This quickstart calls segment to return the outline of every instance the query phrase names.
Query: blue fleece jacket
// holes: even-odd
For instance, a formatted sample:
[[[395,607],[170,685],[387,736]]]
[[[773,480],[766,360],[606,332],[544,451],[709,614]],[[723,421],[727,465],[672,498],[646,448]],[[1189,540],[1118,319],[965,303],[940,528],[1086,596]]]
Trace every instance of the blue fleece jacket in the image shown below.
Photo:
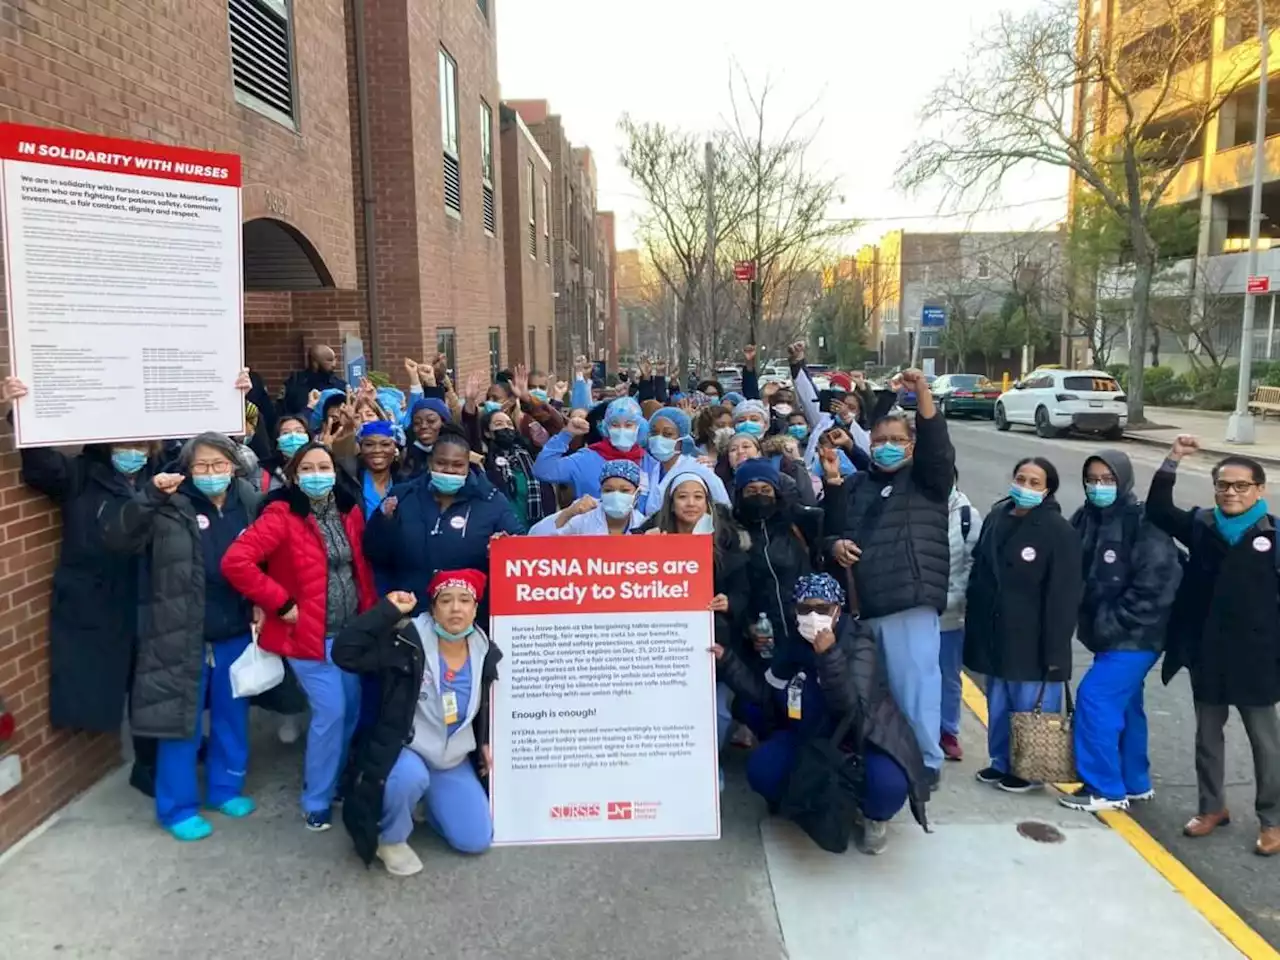
[[[508,500],[481,474],[473,470],[449,507],[442,512],[428,475],[394,486],[387,496],[396,498],[396,507],[390,516],[378,509],[369,519],[363,542],[366,556],[373,567],[377,582],[391,590],[413,591],[420,600],[414,614],[428,609],[427,585],[438,571],[471,568],[489,572],[489,540],[497,533],[517,535],[525,532]]]
[[[568,485],[572,486],[574,499],[587,495],[600,497],[600,476],[606,461],[600,454],[586,447],[569,455],[568,449],[573,437],[566,430],[551,436],[534,462],[534,476],[542,482]]]

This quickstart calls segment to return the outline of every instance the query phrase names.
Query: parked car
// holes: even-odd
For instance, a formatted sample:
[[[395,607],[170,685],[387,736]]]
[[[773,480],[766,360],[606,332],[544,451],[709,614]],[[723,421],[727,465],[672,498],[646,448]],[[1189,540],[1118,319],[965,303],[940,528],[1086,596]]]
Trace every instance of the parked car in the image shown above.
[[[761,385],[775,382],[785,386],[791,386],[792,382],[789,364],[785,361],[775,360],[766,365],[760,380]]]
[[[898,406],[903,410],[908,410],[915,411],[918,407],[918,402],[916,394],[914,390],[904,385],[898,389]],[[937,378],[931,375],[926,377],[926,382],[930,385],[932,393],[932,386]]]
[[[724,366],[715,368],[715,378],[724,392],[741,392],[743,384],[741,371],[738,367],[730,366]]]
[[[962,416],[979,416],[989,419],[994,417],[995,404],[1001,392],[1000,387],[981,375],[965,373],[945,374],[935,380],[931,388],[936,403],[945,417]]]
[[[1033,425],[1040,437],[1054,437],[1070,430],[1101,434],[1108,440],[1121,439],[1127,424],[1126,397],[1114,377],[1105,372],[1092,370],[1077,371],[1041,368],[1034,371],[998,397],[995,405],[994,418],[997,429],[1004,431],[1014,424]]]

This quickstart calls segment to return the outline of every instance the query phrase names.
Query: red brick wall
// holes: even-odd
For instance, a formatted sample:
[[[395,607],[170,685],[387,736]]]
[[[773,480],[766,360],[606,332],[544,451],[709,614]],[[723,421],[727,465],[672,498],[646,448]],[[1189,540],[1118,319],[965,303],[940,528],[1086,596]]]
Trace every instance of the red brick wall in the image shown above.
[[[0,119],[240,153],[247,185],[241,201],[245,219],[268,215],[287,222],[311,240],[339,287],[353,287],[356,275],[347,74],[333,65],[346,62],[344,0],[310,0],[292,5],[300,124],[296,133],[237,103],[232,92],[226,4],[220,0],[189,0],[180,4],[157,4],[148,0],[113,0],[109,3],[4,3],[0,20]],[[22,786],[0,798],[0,851],[119,763],[118,737],[54,733],[47,724],[48,663],[46,638],[50,580],[60,536],[56,507],[21,484],[10,428],[0,422],[0,693],[17,718],[17,738],[1,750],[19,753],[24,771]],[[296,367],[305,338],[294,316],[271,311],[294,307],[289,294],[247,297],[249,356],[271,379]],[[335,337],[343,326],[342,311],[318,300],[304,302],[299,311],[303,322],[312,317]],[[0,296],[0,377],[10,373],[7,320]]]
[[[507,318],[506,335],[509,362],[531,363],[528,354],[528,328],[535,328],[535,352],[532,365],[545,372],[555,364],[555,358],[547,354],[547,335],[554,325],[554,270],[545,254],[548,241],[544,228],[550,211],[543,209],[542,183],[550,184],[552,174],[550,165],[525,126],[513,111],[504,111],[502,130],[502,214],[504,239]],[[529,257],[528,218],[530,188],[536,201],[536,257]],[[534,164],[534,183],[528,184],[530,159]]]

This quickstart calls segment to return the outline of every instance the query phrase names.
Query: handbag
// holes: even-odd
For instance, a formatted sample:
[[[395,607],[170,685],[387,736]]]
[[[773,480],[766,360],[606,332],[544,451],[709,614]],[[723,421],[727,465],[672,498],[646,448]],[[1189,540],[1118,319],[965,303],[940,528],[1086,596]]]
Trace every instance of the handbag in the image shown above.
[[[812,737],[800,746],[785,785],[778,812],[794,822],[822,849],[835,854],[847,851],[854,822],[859,813],[864,781],[864,769],[860,751],[844,752],[840,746],[856,718],[851,712],[841,720],[830,738]]]
[[[1014,712],[1010,714],[1010,754],[1012,771],[1015,776],[1031,782],[1065,783],[1077,782],[1072,727],[1074,705],[1069,682],[1064,684],[1064,712],[1045,713],[1042,709],[1046,683],[1042,681],[1033,710],[1029,712]]]
[[[229,668],[229,676],[234,698],[244,698],[257,696],[279,685],[284,679],[285,673],[283,661],[278,655],[265,651],[258,645],[256,628],[250,643]]]

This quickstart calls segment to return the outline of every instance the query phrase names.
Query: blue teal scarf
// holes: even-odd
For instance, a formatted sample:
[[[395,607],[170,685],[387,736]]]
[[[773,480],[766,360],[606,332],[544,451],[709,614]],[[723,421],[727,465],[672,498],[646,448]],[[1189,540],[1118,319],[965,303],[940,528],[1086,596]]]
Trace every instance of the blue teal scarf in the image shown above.
[[[1213,514],[1216,527],[1221,536],[1232,546],[1238,544],[1247,531],[1268,514],[1268,507],[1265,499],[1260,499],[1253,507],[1241,514],[1233,516],[1229,516],[1223,513],[1219,507],[1215,506]]]

